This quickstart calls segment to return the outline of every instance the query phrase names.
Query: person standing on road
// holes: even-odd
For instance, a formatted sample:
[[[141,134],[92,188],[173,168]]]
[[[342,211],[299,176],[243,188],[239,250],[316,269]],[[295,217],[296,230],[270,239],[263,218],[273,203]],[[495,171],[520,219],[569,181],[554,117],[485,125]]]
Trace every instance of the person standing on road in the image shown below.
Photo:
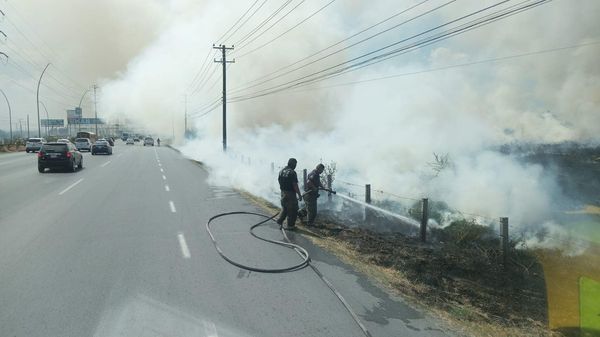
[[[277,222],[281,227],[287,216],[287,229],[295,229],[295,223],[299,207],[297,201],[302,200],[302,196],[298,187],[298,181],[296,172],[294,170],[297,164],[297,160],[294,158],[290,158],[286,167],[279,172],[278,180],[281,192],[281,202],[282,210],[278,219]]]
[[[317,199],[319,196],[318,190],[324,188],[321,181],[320,175],[324,170],[325,168],[323,164],[318,164],[315,169],[311,171],[307,177],[307,181],[305,187],[304,200],[306,204],[307,214],[307,226],[313,226],[316,218],[317,210]]]
[[[160,138],[157,138],[157,145],[160,146]]]

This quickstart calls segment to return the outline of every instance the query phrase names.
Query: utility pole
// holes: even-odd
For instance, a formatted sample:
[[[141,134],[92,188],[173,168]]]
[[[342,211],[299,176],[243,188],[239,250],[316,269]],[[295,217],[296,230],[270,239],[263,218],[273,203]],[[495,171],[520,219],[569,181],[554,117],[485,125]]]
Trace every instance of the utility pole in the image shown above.
[[[216,60],[215,58],[214,62],[218,63],[222,63],[222,68],[223,76],[222,74],[223,84],[222,103],[223,113],[223,117],[222,115],[223,121],[223,150],[226,151],[227,149],[227,145],[226,122],[226,63],[235,63],[235,60],[229,61],[226,60],[226,50],[233,50],[235,46],[229,47],[224,46],[226,45],[221,45],[217,46],[213,45],[213,49],[220,49],[222,52],[222,60]]]
[[[184,119],[184,139],[187,138],[187,93],[185,96]]]
[[[27,114],[27,133],[28,137],[26,138],[30,138],[30,129],[29,118],[29,114]]]
[[[95,118],[95,131],[97,137],[98,135],[98,126],[97,105],[97,98],[96,94],[97,86],[96,84],[93,85],[94,93],[94,100]]]
[[[20,137],[22,140],[23,136],[22,123],[22,119],[19,119],[19,123]]]

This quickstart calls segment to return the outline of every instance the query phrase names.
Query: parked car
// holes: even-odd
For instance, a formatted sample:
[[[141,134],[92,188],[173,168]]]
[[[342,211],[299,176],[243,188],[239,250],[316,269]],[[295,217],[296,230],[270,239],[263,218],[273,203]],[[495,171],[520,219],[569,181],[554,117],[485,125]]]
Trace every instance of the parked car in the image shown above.
[[[128,138],[126,141],[126,145],[134,145],[134,140],[132,138]]]
[[[142,145],[146,146],[146,145],[150,146],[154,146],[154,139],[150,137],[146,137],[144,140],[144,144]]]
[[[91,154],[94,155],[101,153],[112,155],[112,148],[107,140],[103,139],[99,139],[93,146],[92,144]]]
[[[43,144],[38,153],[38,172],[43,173],[46,168],[52,169],[57,168],[65,168],[73,172],[79,169],[83,168],[83,156],[72,143],[67,143],[52,142]]]
[[[26,153],[39,151],[42,145],[46,143],[46,140],[43,138],[28,138],[26,142]]]
[[[91,149],[92,144],[89,138],[77,138],[75,141],[75,145],[78,150],[81,151],[85,150],[89,152]]]

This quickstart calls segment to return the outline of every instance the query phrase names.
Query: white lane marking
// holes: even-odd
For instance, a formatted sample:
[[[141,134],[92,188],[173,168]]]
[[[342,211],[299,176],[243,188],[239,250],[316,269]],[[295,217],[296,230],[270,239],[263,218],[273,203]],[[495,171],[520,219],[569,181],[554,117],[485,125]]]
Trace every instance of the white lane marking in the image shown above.
[[[161,167],[160,170],[161,172],[165,172],[164,171]]]
[[[117,156],[117,157],[121,157],[123,154],[122,153]]]
[[[161,163],[158,163],[158,166],[161,167],[162,167]]]
[[[110,160],[105,163],[100,166],[103,167],[104,167],[111,163],[111,160]]]
[[[178,234],[178,238],[183,258],[188,259],[191,257],[190,252],[188,247],[183,233],[179,232]]]
[[[169,185],[165,185],[165,191],[168,191],[166,192],[170,191],[170,189]]]
[[[162,175],[162,179],[165,180],[166,180],[166,176],[164,175]]]
[[[169,201],[169,205],[172,213],[176,213],[176,209],[174,204],[173,201]]]
[[[61,195],[65,193],[75,186],[80,183],[85,179],[83,178],[80,179],[71,185],[66,188],[57,195]]]

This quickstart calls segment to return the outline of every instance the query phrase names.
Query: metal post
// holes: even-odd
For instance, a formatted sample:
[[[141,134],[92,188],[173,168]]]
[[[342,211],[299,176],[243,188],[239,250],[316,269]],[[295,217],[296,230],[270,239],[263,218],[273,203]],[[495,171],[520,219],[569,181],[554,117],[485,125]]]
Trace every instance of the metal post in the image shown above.
[[[500,228],[501,246],[502,252],[503,266],[506,270],[507,266],[509,250],[509,221],[508,217],[500,217]]]
[[[38,82],[37,89],[36,99],[37,101],[37,110],[38,130],[38,137],[42,138],[41,137],[41,127],[40,122],[39,103],[39,90],[42,78],[47,69],[50,65],[50,63],[48,63],[41,74]]]
[[[9,127],[10,137],[11,143],[13,139],[12,124],[12,113],[10,103],[5,93],[1,88],[0,91],[4,97],[6,101],[8,106],[9,116]]]
[[[307,169],[303,169],[303,189],[306,190],[307,180]]]
[[[327,187],[331,192],[332,188],[332,176],[331,174],[327,174],[326,179],[327,177]],[[330,192],[328,192],[328,201],[331,201],[332,199],[332,193]]]
[[[365,187],[365,202],[368,204],[370,204],[372,200],[371,199],[371,186],[370,184],[366,184]],[[370,211],[368,207],[365,207],[364,211],[364,215],[365,221],[369,220],[370,218]]]
[[[426,242],[427,227],[428,219],[428,198],[423,198],[422,201],[422,214],[420,230],[420,238],[422,242]]]

